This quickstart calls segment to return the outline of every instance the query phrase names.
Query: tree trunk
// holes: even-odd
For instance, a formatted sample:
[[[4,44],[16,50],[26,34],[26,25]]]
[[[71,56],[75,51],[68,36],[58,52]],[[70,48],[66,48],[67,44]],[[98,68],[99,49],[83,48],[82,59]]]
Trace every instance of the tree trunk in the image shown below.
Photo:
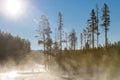
[[[98,30],[97,33],[97,46],[98,48],[99,40],[99,36],[98,38],[99,34],[98,36]]]
[[[93,25],[92,32],[92,48],[94,48],[94,27]]]
[[[74,41],[74,43],[74,50],[75,52],[75,48],[76,46]]]
[[[45,55],[45,34],[43,32],[43,41],[44,53]]]
[[[62,31],[60,29],[60,51],[62,51]]]
[[[105,27],[105,47],[109,46],[108,45],[107,34],[107,27]]]

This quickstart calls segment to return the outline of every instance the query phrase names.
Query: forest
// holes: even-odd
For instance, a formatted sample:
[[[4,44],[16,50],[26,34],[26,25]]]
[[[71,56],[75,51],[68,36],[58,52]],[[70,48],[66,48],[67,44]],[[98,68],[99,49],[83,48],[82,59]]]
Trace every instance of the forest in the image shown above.
[[[45,64],[49,66],[45,66],[51,70],[55,70],[55,71],[60,69],[61,70],[69,73],[73,73],[73,75],[75,71],[75,75],[78,75],[80,70],[83,69],[84,69],[87,74],[93,74],[97,72],[99,74],[106,72],[106,70],[112,75],[115,73],[114,70],[119,70],[120,64],[119,66],[120,48],[120,41],[112,43],[110,42],[107,34],[110,29],[110,21],[111,23],[110,17],[110,13],[108,5],[105,3],[101,9],[102,13],[101,16],[99,15],[98,10],[98,5],[96,5],[96,9],[92,9],[90,13],[90,17],[87,21],[87,28],[86,26],[84,30],[83,28],[83,32],[79,33],[80,35],[80,49],[76,48],[78,43],[78,37],[75,35],[77,34],[74,28],[70,33],[68,33],[64,32],[63,21],[62,13],[60,11],[58,14],[58,28],[54,31],[59,32],[54,35],[58,34],[60,36],[56,37],[55,35],[55,41],[53,41],[50,35],[52,34],[51,27],[50,29],[50,24],[46,16],[45,15],[41,15],[40,19],[40,23],[37,31],[38,33],[38,35],[34,37],[40,37],[42,38],[38,40],[38,44],[43,45],[43,53],[44,53],[46,57]],[[100,28],[102,28],[104,29],[104,45],[101,45],[100,41],[99,40],[100,37],[99,37],[102,33],[101,34]],[[105,69],[102,73],[101,70]],[[66,36],[63,36],[64,35]],[[100,69],[100,72],[99,70]]]
[[[29,40],[22,39],[18,36],[12,36],[10,33],[6,32],[0,30],[0,63],[4,63],[4,60],[6,63],[7,60],[12,59],[16,62],[16,64],[27,55],[29,55],[27,54],[31,51],[30,47],[30,43]]]

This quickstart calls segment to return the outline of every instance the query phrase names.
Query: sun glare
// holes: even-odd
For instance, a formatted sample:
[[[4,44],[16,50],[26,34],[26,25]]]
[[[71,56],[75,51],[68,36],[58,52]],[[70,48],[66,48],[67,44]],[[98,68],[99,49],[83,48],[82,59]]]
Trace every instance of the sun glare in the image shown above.
[[[13,80],[14,77],[15,79],[18,75],[16,71],[12,71],[10,72],[0,73],[0,80],[2,79],[1,78],[1,77],[4,78],[6,78],[1,80],[12,80],[11,79]],[[8,78],[9,78],[10,79],[8,79]]]
[[[20,0],[4,0],[3,5],[3,12],[2,10],[3,13],[8,15],[9,16],[13,17],[17,17],[21,16],[24,12],[25,10],[25,6],[27,6],[23,3],[26,1]]]
[[[6,76],[11,77],[13,78],[17,76],[17,72],[13,72],[15,71],[6,73]]]

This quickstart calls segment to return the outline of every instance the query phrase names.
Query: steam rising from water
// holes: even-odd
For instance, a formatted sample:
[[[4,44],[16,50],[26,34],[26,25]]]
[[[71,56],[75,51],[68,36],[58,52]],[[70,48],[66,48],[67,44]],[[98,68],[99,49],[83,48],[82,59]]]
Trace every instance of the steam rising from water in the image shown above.
[[[99,66],[97,65],[92,64],[93,58],[92,56],[88,54],[84,55],[86,57],[87,55],[87,59],[81,58],[78,61],[78,58],[74,59],[72,59],[72,56],[68,55],[66,55],[70,57],[67,57],[61,61],[58,61],[53,58],[51,61],[52,61],[51,65],[46,67],[50,69],[46,69],[44,63],[45,65],[46,60],[41,53],[40,55],[37,54],[30,54],[23,59],[17,64],[16,63],[14,60],[10,59],[4,62],[4,64],[1,64],[0,69],[1,73],[9,73],[10,75],[15,74],[13,77],[6,75],[6,77],[2,75],[0,75],[0,80],[118,80],[120,79],[119,77],[120,73],[119,68],[115,68],[113,67],[112,62],[108,65],[106,62],[107,68],[105,65],[105,59],[107,59],[106,56],[102,57],[101,63],[99,63]],[[15,72],[15,73],[13,72],[14,70]],[[75,56],[78,57],[80,56]],[[78,68],[79,67],[81,68]]]

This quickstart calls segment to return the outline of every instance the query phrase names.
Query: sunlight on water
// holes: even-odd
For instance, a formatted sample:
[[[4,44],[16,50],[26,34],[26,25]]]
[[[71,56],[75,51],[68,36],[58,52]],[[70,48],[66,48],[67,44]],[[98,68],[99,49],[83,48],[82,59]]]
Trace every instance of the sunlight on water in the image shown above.
[[[7,79],[11,80],[14,80],[17,76],[17,72],[16,71],[12,71],[12,72],[0,73],[0,80],[9,80]]]
[[[2,73],[0,73],[0,80],[119,80],[119,76],[115,77],[111,76],[109,72],[105,70],[102,72],[93,72],[95,71],[88,73],[90,72],[87,72],[84,68],[84,71],[80,72],[77,74],[77,71],[76,74],[72,74],[73,72],[72,73],[64,72],[59,72],[59,70],[57,71],[51,71],[53,72],[49,71],[45,71],[45,68],[43,72],[42,71],[40,72],[20,72],[14,71]],[[43,68],[42,69],[43,71]]]
[[[11,72],[6,73],[7,76],[13,78],[15,78],[17,76],[17,72],[13,71]]]

